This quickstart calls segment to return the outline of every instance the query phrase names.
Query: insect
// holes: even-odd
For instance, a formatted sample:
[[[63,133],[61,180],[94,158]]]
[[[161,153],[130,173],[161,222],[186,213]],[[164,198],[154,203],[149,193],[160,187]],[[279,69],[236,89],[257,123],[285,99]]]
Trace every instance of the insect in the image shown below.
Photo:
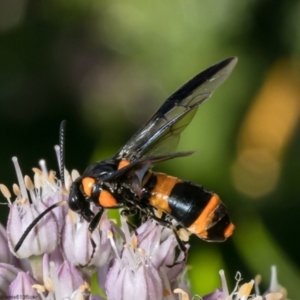
[[[212,66],[194,77],[168,98],[144,126],[134,134],[124,146],[111,158],[91,164],[71,185],[69,197],[69,208],[78,214],[89,223],[89,233],[94,250],[96,246],[91,238],[91,234],[97,226],[105,209],[112,209],[121,208],[121,215],[128,216],[140,212],[143,217],[155,219],[159,224],[171,227],[182,227],[204,240],[218,242],[226,240],[233,232],[235,226],[231,223],[226,207],[221,201],[217,194],[204,188],[203,186],[161,173],[154,172],[150,169],[154,164],[171,159],[189,155],[194,152],[173,152],[179,142],[180,134],[189,124],[193,118],[199,105],[209,98],[213,92],[226,80],[237,62],[237,58],[233,57],[224,60]],[[58,205],[54,204],[34,220],[24,233],[14,250],[17,251],[28,233],[39,220],[49,211]],[[64,123],[61,124],[61,166],[64,167]],[[94,213],[90,206],[91,202],[98,207],[98,212]],[[184,249],[184,246],[176,233],[180,247]],[[60,173],[63,179],[63,168]]]

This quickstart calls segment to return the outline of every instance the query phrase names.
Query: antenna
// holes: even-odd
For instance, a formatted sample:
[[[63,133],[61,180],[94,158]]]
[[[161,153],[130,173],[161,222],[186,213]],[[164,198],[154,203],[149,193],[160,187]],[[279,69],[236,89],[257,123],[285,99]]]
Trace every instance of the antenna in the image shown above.
[[[60,161],[59,166],[60,175],[62,186],[63,187],[65,187],[65,178],[64,174],[65,166],[65,138],[66,122],[67,121],[63,120],[60,125],[59,138],[60,155],[59,156]]]

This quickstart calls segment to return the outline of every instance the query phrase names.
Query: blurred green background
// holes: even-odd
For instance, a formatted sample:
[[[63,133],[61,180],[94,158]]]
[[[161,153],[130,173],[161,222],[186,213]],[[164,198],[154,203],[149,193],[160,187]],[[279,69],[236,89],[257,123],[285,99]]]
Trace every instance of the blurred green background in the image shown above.
[[[179,150],[198,150],[194,155],[156,166],[157,170],[200,183],[218,193],[229,208],[236,230],[234,236],[222,244],[208,244],[192,236],[189,262],[191,266],[190,275],[193,293],[203,295],[220,286],[218,270],[223,268],[233,288],[235,272],[240,271],[247,282],[257,274],[263,275],[263,287],[268,288],[271,264],[277,265],[279,282],[286,287],[291,299],[299,299],[300,273],[300,129],[299,125],[300,107],[300,2],[295,0],[247,0],[243,1],[223,0],[166,0],[162,1],[114,0],[60,1],[0,0],[0,182],[10,186],[17,181],[10,157],[17,155],[24,174],[32,174],[31,167],[37,166],[39,158],[46,158],[49,169],[57,169],[53,147],[58,141],[58,129],[61,120],[67,119],[66,165],[70,169],[75,168],[82,172],[90,162],[106,158],[114,154],[163,102],[174,91],[189,79],[207,67],[229,56],[239,56],[239,62],[232,75],[214,95],[210,101],[204,104],[191,124],[182,135]],[[7,206],[1,206],[2,222],[6,222]]]

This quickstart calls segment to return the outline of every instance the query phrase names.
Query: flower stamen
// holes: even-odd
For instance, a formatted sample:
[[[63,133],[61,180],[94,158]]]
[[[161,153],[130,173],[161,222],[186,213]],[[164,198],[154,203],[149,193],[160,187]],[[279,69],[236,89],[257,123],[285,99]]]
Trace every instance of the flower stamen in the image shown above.
[[[47,178],[48,174],[48,171],[46,165],[45,160],[41,159],[39,162],[40,167],[45,178]]]
[[[225,297],[228,297],[229,296],[229,292],[227,284],[224,270],[220,270],[219,273],[219,274],[221,278],[222,291],[223,291]]]
[[[186,292],[179,288],[175,289],[174,288],[174,293],[179,294],[180,296],[180,300],[189,300],[189,296]]]
[[[18,199],[19,197],[22,198],[21,192],[19,186],[17,184],[13,184],[12,189],[13,187],[13,191],[16,197],[17,195]]]
[[[9,206],[13,204],[12,203],[10,199],[11,198],[11,194],[7,187],[5,185],[1,184],[0,184],[0,190],[4,197],[6,198],[9,205]]]
[[[17,157],[13,157],[12,160],[14,165],[18,180],[21,192],[22,198],[28,198],[28,196],[25,185],[23,177],[18,161]]]
[[[44,184],[43,179],[42,175],[43,177],[42,171],[37,168],[32,168],[32,169],[34,173],[34,185],[37,191],[38,191],[38,193]]]
[[[250,295],[251,292],[254,284],[254,280],[252,280],[248,283],[246,283],[241,286],[238,291],[237,294],[238,299],[245,300],[247,300],[249,295]]]
[[[44,287],[48,290],[46,291],[53,292],[54,288],[53,282],[52,281],[50,277],[46,276],[45,276],[43,280],[44,282]]]
[[[24,179],[25,185],[27,189],[29,192],[31,200],[32,203],[35,204],[37,199],[36,200],[36,196],[33,182],[32,181],[29,176],[25,175]]]
[[[120,261],[121,261],[121,259],[118,252],[115,242],[113,238],[113,234],[111,230],[108,230],[107,232],[107,236],[110,241],[112,248],[115,254],[117,259]]]
[[[271,292],[275,292],[278,291],[278,285],[277,274],[277,270],[276,266],[272,266],[271,269],[271,275],[270,286],[269,288]]]
[[[33,288],[37,290],[37,292],[42,293],[44,293],[46,290],[45,286],[39,284],[36,284],[32,285]]]
[[[169,280],[167,276],[166,271],[164,267],[161,267],[159,270],[162,277],[164,290],[163,292],[165,297],[166,297],[171,300],[174,300],[173,294],[171,292],[171,288]]]

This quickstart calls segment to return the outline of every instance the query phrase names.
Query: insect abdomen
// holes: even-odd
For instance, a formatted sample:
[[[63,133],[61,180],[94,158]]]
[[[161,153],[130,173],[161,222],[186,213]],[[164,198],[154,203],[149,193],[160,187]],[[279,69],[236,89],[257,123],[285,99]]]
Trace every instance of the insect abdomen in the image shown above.
[[[202,239],[210,241],[223,241],[232,234],[234,227],[229,218],[226,207],[221,201],[217,194],[214,193],[203,188],[202,186],[160,173],[152,173],[151,177],[146,184],[149,190],[149,204],[156,208],[161,210],[168,214],[189,231]]]

